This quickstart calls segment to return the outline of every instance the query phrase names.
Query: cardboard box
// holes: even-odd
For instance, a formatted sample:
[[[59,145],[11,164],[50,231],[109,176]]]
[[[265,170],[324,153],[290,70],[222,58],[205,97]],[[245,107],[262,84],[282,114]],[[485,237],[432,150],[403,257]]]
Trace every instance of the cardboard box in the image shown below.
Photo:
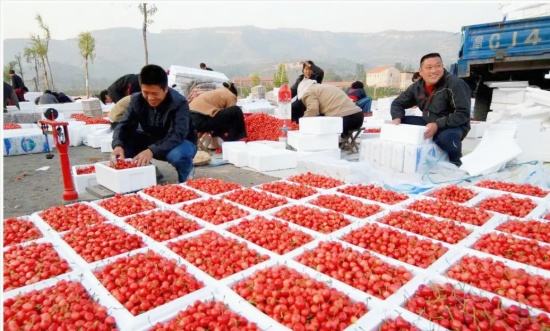
[[[151,165],[133,168],[119,170],[109,167],[109,161],[95,163],[97,183],[116,193],[125,193],[137,191],[147,187],[156,185],[156,175],[155,166]]]

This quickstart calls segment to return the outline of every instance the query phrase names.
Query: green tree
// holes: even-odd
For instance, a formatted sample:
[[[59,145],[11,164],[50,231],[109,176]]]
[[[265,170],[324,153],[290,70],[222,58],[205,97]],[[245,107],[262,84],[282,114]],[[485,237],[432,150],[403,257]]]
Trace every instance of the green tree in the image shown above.
[[[405,69],[405,71],[409,72],[413,72],[417,71],[417,70],[413,68],[411,64],[409,64]]]
[[[95,40],[92,36],[90,32],[81,32],[78,36],[78,46],[80,50],[80,54],[84,60],[85,68],[86,98],[89,98],[89,69],[88,71],[89,61],[93,62],[95,55]]]
[[[46,66],[46,60],[45,58],[47,54],[47,48],[46,46],[39,35],[31,35],[30,38],[31,38],[32,48],[36,53],[40,61],[42,69],[43,80],[44,84],[44,89],[49,89],[49,83],[48,74]]]
[[[150,4],[148,9],[148,3],[140,3],[138,6],[140,11],[143,16],[143,20],[142,31],[144,45],[145,55],[145,65],[148,65],[148,57],[147,34],[147,27],[155,22],[149,17],[152,17],[157,11],[157,9],[155,5]]]
[[[404,67],[402,63],[400,62],[398,62],[394,64],[394,67],[399,70],[402,71],[403,71]]]
[[[27,63],[32,64],[34,68],[35,72],[35,77],[33,77],[33,81],[35,86],[35,91],[39,91],[39,70],[38,72],[39,64],[39,58],[37,53],[35,49],[31,47],[25,47],[24,50],[24,55]]]
[[[55,90],[54,82],[48,55],[49,45],[50,39],[51,41],[51,36],[50,31],[48,26],[44,24],[43,20],[40,14],[37,14],[35,18],[38,23],[40,28],[44,31],[44,37],[42,42],[43,52],[44,59],[48,69],[49,73],[49,77],[51,81],[51,90]]]
[[[260,85],[261,81],[260,77],[258,73],[254,73],[251,77],[251,80],[252,86],[256,86]]]
[[[4,82],[11,84],[11,77],[9,74],[9,70],[15,70],[15,67],[17,63],[16,61],[11,61],[6,65],[4,65],[3,72],[3,78]]]
[[[288,84],[289,82],[288,76],[286,70],[286,66],[283,64],[279,64],[278,71],[274,74],[273,81],[275,87],[279,87],[284,84]]]

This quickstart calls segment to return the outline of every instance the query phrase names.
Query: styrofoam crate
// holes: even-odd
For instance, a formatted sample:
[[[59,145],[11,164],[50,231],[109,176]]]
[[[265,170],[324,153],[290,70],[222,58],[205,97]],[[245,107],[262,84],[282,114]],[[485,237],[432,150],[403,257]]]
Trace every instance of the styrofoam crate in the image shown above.
[[[179,309],[187,296],[200,290],[195,291],[136,316],[134,316],[119,302],[111,294],[92,273],[99,272],[109,264],[121,257],[113,257],[101,261],[91,265],[87,274],[92,284],[102,290],[102,295],[99,301],[108,303],[108,307],[112,308],[113,312],[112,316],[114,316],[122,331],[131,331],[136,330],[142,326],[149,325],[150,321],[156,321],[162,319],[166,312]],[[180,266],[185,266],[186,272],[190,274],[197,280],[203,282],[203,288],[211,286],[216,286],[216,283],[211,281],[211,277],[206,274],[165,247],[150,246],[130,252],[124,257],[129,257],[149,251],[161,256],[170,260],[175,260],[176,264]]]
[[[487,298],[497,297],[501,299],[503,309],[505,309],[512,305],[516,305],[522,308],[528,309],[530,314],[533,316],[540,314],[547,314],[540,310],[532,308],[524,304],[516,302],[504,297],[499,296],[493,293],[482,290],[470,285],[457,281],[453,279],[431,273],[427,274],[417,276],[404,286],[405,289],[403,299],[397,304],[404,308],[404,307],[408,299],[412,297],[420,285],[427,285],[438,284],[442,285],[446,283],[452,284],[454,288],[464,291],[465,293],[469,293],[481,296]]]
[[[198,196],[197,198],[189,200],[174,204],[169,204],[146,193],[142,190],[140,190],[137,194],[152,201],[153,201],[159,206],[168,208],[168,207],[176,205],[182,203],[182,202],[193,201],[211,196],[206,193],[195,189],[181,183],[179,184],[171,184],[169,185],[174,185],[182,187],[183,189],[191,191],[197,194]]]
[[[534,221],[541,223],[541,224],[550,225],[550,220],[548,220],[541,218],[527,218],[507,217],[504,217],[496,219],[495,220],[491,222],[490,226],[485,227],[489,229],[494,229],[500,231],[504,233],[510,233],[503,230],[498,230],[498,227],[501,225],[511,221],[517,221],[521,222]],[[517,234],[514,235],[527,239],[533,239],[528,237],[527,237]],[[550,245],[550,242],[545,242],[549,243]],[[540,241],[542,240],[537,240]]]
[[[417,125],[402,124],[398,125],[392,124],[381,124],[381,130],[380,139],[383,141],[401,142],[402,143],[414,145],[420,145],[430,143],[432,142],[432,138],[424,139],[424,132],[426,131],[426,127]]]
[[[291,204],[294,200],[266,191],[260,189],[254,188],[241,188],[243,189],[235,190],[223,194],[219,197],[225,200],[223,201],[229,202],[235,205],[252,213],[268,213],[272,209],[282,206]],[[238,192],[241,191],[252,191],[259,194],[266,194],[276,199],[282,199],[286,200],[284,204],[271,208],[264,210],[258,210],[235,201],[229,199],[227,196]]]
[[[301,226],[294,223],[283,220],[267,214],[257,214],[255,215],[251,215],[219,225],[219,228],[229,232],[229,228],[239,225],[242,221],[252,221],[257,217],[261,217],[271,221],[276,221],[287,225],[290,229],[302,232],[312,237],[312,241],[316,239],[321,239],[326,237],[325,235],[310,229]],[[256,244],[249,240],[241,237],[241,239],[259,246],[260,245]],[[273,252],[271,253],[279,255],[278,253]],[[261,247],[265,250],[268,249]],[[293,251],[298,248],[297,246]],[[288,254],[288,252],[282,255]]]
[[[189,218],[195,220],[205,227],[210,228],[223,225],[221,224],[217,225],[210,222],[192,214],[188,213],[181,208],[186,205],[190,205],[199,202],[203,202],[211,199],[223,202],[236,207],[243,211],[249,213],[245,216],[256,215],[260,213],[258,211],[248,207],[240,205],[232,201],[225,199],[223,199],[221,194],[218,196],[212,196],[194,200],[190,201],[183,202],[175,205],[171,205],[169,208],[177,212],[184,217]],[[236,220],[231,220],[231,221],[222,224],[225,224]],[[234,190],[229,192],[236,191]]]
[[[229,155],[231,150],[235,147],[239,146],[243,147],[247,144],[243,141],[238,141],[236,142],[223,142],[222,147],[222,159],[225,160],[229,160]]]
[[[89,166],[93,166],[93,163],[88,165],[78,165],[72,166],[72,176],[76,192],[81,193],[86,192],[86,188],[88,187],[97,185],[97,179],[95,173],[87,174],[77,174],[77,169],[83,168]]]
[[[345,184],[337,188],[332,190],[333,192],[354,198],[360,199],[362,201],[371,203],[373,202],[377,203],[386,208],[395,208],[407,203],[412,199],[412,196],[404,193],[392,191],[391,189],[388,189],[376,184],[368,183],[361,184]],[[391,191],[397,193],[406,195],[406,199],[392,204],[364,198],[342,192],[345,189],[349,187],[360,186],[368,186],[373,185],[378,188],[382,189],[386,191]]]
[[[319,135],[336,134],[341,134],[343,131],[343,121],[342,117],[337,117],[322,116],[318,117],[303,117],[299,119],[299,132],[303,134]]]
[[[287,136],[287,143],[298,151],[320,151],[330,149],[334,149],[338,148],[339,140],[340,135],[335,133],[331,134],[304,134],[298,131],[288,131]]]
[[[233,164],[234,166],[239,167],[244,167],[248,166],[248,150],[245,144],[244,146],[236,146],[232,148],[228,151],[228,162]]]
[[[399,232],[409,237],[415,237],[421,240],[426,240],[431,242],[435,244],[439,244],[447,250],[439,258],[434,261],[431,265],[435,264],[438,260],[442,259],[446,259],[452,256],[457,254],[457,247],[453,245],[424,236],[377,222],[376,219],[386,216],[392,211],[390,210],[385,211],[377,214],[373,217],[355,222],[347,226],[328,235],[327,234],[327,238],[332,239],[337,239],[343,241],[343,237],[350,233],[363,227],[366,225],[375,225],[382,228],[387,228],[397,232]],[[381,254],[381,253],[367,249],[369,252]],[[386,258],[392,258],[387,256],[386,256]],[[401,261],[401,263],[407,263],[402,261]]]
[[[109,136],[101,140],[100,143],[101,152],[104,153],[109,153],[113,151],[112,144],[112,135]]]
[[[353,328],[349,327],[346,331],[379,331],[384,322],[388,319],[396,320],[399,316],[420,330],[425,331],[446,331],[447,329],[440,326],[401,307],[397,306],[398,307],[381,307],[374,310],[361,318],[355,323]]]
[[[40,216],[44,211],[54,207],[50,207],[50,208],[43,210],[35,212],[30,216],[43,233],[48,233],[48,236],[52,236],[58,230],[56,230]],[[84,205],[88,206],[97,212],[97,213],[105,218],[105,221],[112,221],[116,219],[116,216],[101,208],[93,203],[96,201],[88,202],[82,201],[84,202],[79,202],[65,206],[63,207],[68,208],[77,205]]]
[[[288,181],[284,180],[278,180],[276,181],[268,182],[260,184],[257,185],[252,187],[254,189],[272,194],[275,196],[285,198],[292,202],[296,202],[302,200],[300,199],[296,199],[280,194],[275,193],[264,189],[262,187],[267,184],[278,185],[283,184],[290,185],[298,187],[303,187],[316,192],[311,195],[320,193],[320,189],[313,187]]]
[[[102,140],[109,137],[111,135],[105,134],[89,134],[83,137],[83,144],[90,147],[95,148],[101,148],[101,140]]]
[[[404,143],[403,172],[412,174],[413,173],[417,173],[425,170],[429,166],[428,162],[431,157],[434,161],[444,160],[442,161],[448,160],[447,153],[442,150],[437,144],[432,142],[425,144],[415,145]]]
[[[107,218],[114,221],[119,221],[123,218],[129,216],[135,215],[138,213],[124,216],[118,216],[113,213],[100,205],[101,202],[106,200],[113,199],[113,196],[108,198],[97,200],[95,200],[90,203],[93,208],[99,211],[104,215],[107,215]],[[164,209],[162,208],[167,208],[166,206],[162,205],[158,205],[154,200],[154,199],[146,195],[139,195],[137,193],[133,194],[126,194],[125,196],[137,195],[139,197],[145,200],[153,202],[155,205],[151,210],[159,208]]]
[[[483,135],[487,126],[487,122],[481,121],[470,121],[471,128],[466,137],[467,138],[481,138]]]
[[[298,153],[284,149],[276,149],[270,148],[270,149],[250,151],[248,155],[248,167],[261,172],[272,171],[296,168],[298,159]]]
[[[333,288],[343,293],[354,302],[363,302],[367,308],[367,312],[383,306],[383,302],[375,297],[366,297],[364,293],[346,284],[331,278],[312,269],[304,266],[292,260],[287,260],[287,261],[273,259],[261,265],[258,265],[246,270],[246,272],[236,277],[232,276],[222,280],[221,283],[231,288],[240,281],[248,279],[253,274],[257,271],[263,270],[277,266],[285,266],[309,277],[314,281],[325,283],[328,287]],[[351,326],[355,324],[350,324]]]
[[[356,201],[364,205],[376,205],[380,207],[380,210],[377,212],[364,218],[348,214],[342,212],[336,211],[337,212],[344,214],[347,216],[356,218],[361,219],[367,219],[384,211],[388,209],[390,206],[380,202],[363,199],[355,196],[349,195],[336,191],[329,192],[324,192],[302,199],[302,202],[307,204],[316,206],[321,208],[327,210],[335,211],[323,206],[317,205],[312,202],[321,196],[334,195]]]
[[[495,212],[481,209],[464,204],[455,203],[450,201],[442,200],[444,202],[466,208],[472,208],[475,210],[480,210],[484,211],[488,213],[490,217],[485,221],[485,223],[479,226],[480,228],[484,228],[492,221],[496,218],[500,218],[504,216],[503,215]],[[418,200],[422,200],[437,201],[438,199],[431,197],[420,195],[416,195],[409,200],[402,204],[400,207],[413,211],[413,209],[408,209],[408,206],[412,204]],[[429,214],[428,213],[416,211],[415,212],[427,217],[441,217],[441,216]],[[469,224],[473,226],[478,226],[473,224],[468,223],[455,219],[442,217],[443,219],[447,219],[459,222],[459,224]],[[469,201],[472,201],[480,197],[476,196],[477,197]]]
[[[273,330],[290,331],[290,330],[261,312],[249,303],[227,287],[221,286],[209,286],[194,292],[184,297],[181,301],[179,307],[173,306],[169,309],[165,309],[164,314],[154,321],[150,321],[145,325],[137,327],[136,331],[144,331],[148,330],[159,322],[164,324],[177,317],[178,313],[185,310],[197,301],[203,302],[220,301],[224,303],[228,309],[245,318],[252,323],[256,323],[257,327],[262,330]]]
[[[28,240],[17,244],[21,244],[25,242],[34,240],[42,238],[50,238],[50,234],[52,231],[51,227],[47,227],[41,222],[37,222],[36,219],[38,218],[31,216],[33,215],[24,215],[26,216],[10,217],[4,219],[3,224],[9,219],[14,219],[22,221],[30,222],[39,232],[41,236],[42,237],[34,239]],[[17,245],[16,243],[9,245],[6,246],[5,239],[5,238],[4,238],[3,243],[4,247],[9,247],[13,245]],[[5,230],[6,226],[4,224],[4,230],[5,232]],[[5,237],[6,233],[4,232],[3,236]]]
[[[292,260],[298,263],[297,258],[306,252],[315,250],[322,242],[334,242],[339,244],[346,249],[351,249],[360,253],[367,253],[377,258],[393,267],[403,267],[413,275],[413,277],[424,272],[423,269],[419,268],[374,252],[356,246],[340,240],[327,238],[323,239],[317,239],[287,254],[283,255],[286,260]],[[379,298],[366,292],[356,289],[342,281],[333,278],[326,274],[323,274],[326,276],[353,288],[353,289],[362,293],[367,297],[383,301],[385,305],[392,306],[392,304],[397,298],[401,298],[402,293],[398,290],[385,299]],[[303,265],[308,268],[317,273],[318,271],[310,267]]]
[[[170,249],[167,244],[198,237],[202,235],[207,231],[211,231],[225,238],[229,239],[233,239],[240,243],[244,243],[248,249],[252,250],[261,255],[268,255],[268,260],[260,262],[257,265],[267,262],[271,259],[275,259],[279,258],[279,255],[232,233],[224,230],[220,228],[212,227],[210,228],[204,228],[163,242],[162,245],[168,249]],[[235,273],[231,276],[237,275],[247,270],[248,268]],[[209,275],[207,276],[211,278],[212,282],[217,282],[218,280]],[[179,256],[178,254],[172,251],[175,254]],[[180,256],[181,259],[186,259]],[[187,262],[192,263],[186,260]]]
[[[432,194],[433,194],[447,187],[452,186],[450,185],[445,184],[443,185],[439,185],[435,186],[432,188],[423,192],[419,193],[419,195],[428,197],[433,198]],[[472,188],[468,186],[458,186],[461,188],[468,189],[472,191],[475,194],[473,198],[467,201],[463,202],[455,202],[459,204],[464,204],[464,205],[476,197],[479,193],[479,192],[470,189]],[[450,201],[452,200],[448,200],[442,199],[446,201]]]
[[[27,288],[31,288],[41,283],[48,281],[52,278],[58,277],[69,273],[76,272],[80,270],[80,265],[71,251],[69,246],[65,243],[59,240],[54,237],[48,238],[42,238],[26,242],[19,244],[3,247],[3,255],[7,251],[15,248],[16,247],[26,247],[32,244],[51,244],[53,249],[57,254],[61,260],[65,260],[69,268],[69,270],[63,274],[45,279],[32,284],[9,290],[4,292],[4,298],[5,300],[7,295],[13,292],[25,291]],[[3,259],[3,263],[7,263],[5,259]],[[4,266],[4,271],[8,270]]]
[[[485,187],[478,186],[475,184],[469,187],[470,188],[474,190],[476,190],[480,192],[497,192],[503,194],[511,194],[518,197],[528,198],[532,198],[538,200],[546,200],[550,201],[550,190],[542,188],[540,188],[544,190],[548,193],[543,197],[539,197],[531,195],[522,194],[513,192],[494,189],[489,188]]]
[[[297,151],[295,152],[297,156],[298,160],[311,158],[320,157],[327,157],[335,159],[341,159],[342,150],[339,148],[336,148],[332,149],[326,149],[328,150],[310,152],[304,151]]]
[[[286,143],[281,141],[262,140],[259,140],[255,141],[251,141],[246,144],[249,146],[258,145],[261,147],[266,147],[266,146],[270,147],[274,149],[286,149]]]
[[[109,167],[109,161],[95,163],[97,183],[117,193],[126,193],[140,190],[147,187],[152,186],[157,184],[155,166],[150,164],[150,165],[145,166],[119,170]]]
[[[531,210],[527,215],[523,216],[525,218],[535,218],[539,217],[543,214],[546,209],[546,203],[545,199],[508,192],[486,189],[473,186],[470,189],[480,192],[475,198],[471,200],[465,205],[474,207],[478,208],[479,204],[484,200],[488,198],[494,198],[499,197],[505,195],[509,195],[515,198],[520,199],[528,199],[535,203],[536,207]],[[513,215],[503,214],[496,211],[488,210],[488,211],[505,216],[515,216]]]

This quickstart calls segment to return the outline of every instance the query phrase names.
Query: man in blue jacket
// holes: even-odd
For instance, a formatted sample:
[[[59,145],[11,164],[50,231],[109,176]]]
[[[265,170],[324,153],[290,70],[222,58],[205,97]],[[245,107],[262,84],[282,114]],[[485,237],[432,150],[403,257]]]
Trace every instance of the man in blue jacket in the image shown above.
[[[168,81],[166,71],[158,65],[145,65],[139,75],[141,91],[131,95],[130,102],[126,111],[120,120],[113,134],[111,159],[133,158],[139,166],[148,165],[152,158],[169,162],[177,170],[179,182],[185,182],[193,171],[193,159],[197,151],[197,135],[191,119],[188,102],[181,94],[168,87]]]
[[[394,124],[426,125],[426,130],[424,134],[425,139],[433,137],[433,141],[448,154],[450,162],[458,166],[462,164],[460,159],[462,155],[462,141],[466,136],[470,129],[471,92],[469,86],[461,79],[447,72],[444,68],[440,55],[436,53],[430,53],[421,58],[419,71],[421,79],[415,82],[404,92],[393,101],[391,107],[391,114]],[[405,109],[413,107],[417,106],[422,112],[422,117],[412,116],[405,116]]]

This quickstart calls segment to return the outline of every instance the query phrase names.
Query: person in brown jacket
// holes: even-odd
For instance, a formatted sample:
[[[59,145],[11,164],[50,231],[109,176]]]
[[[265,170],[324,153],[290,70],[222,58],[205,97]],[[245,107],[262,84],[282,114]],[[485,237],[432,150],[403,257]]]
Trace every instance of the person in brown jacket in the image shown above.
[[[361,109],[348,97],[344,91],[337,87],[329,85],[318,84],[313,80],[303,80],[298,87],[298,99],[302,101],[306,109],[303,117],[326,116],[343,118],[343,130],[341,137],[347,136],[348,131],[352,131],[361,128],[364,120],[364,116]]]
[[[122,117],[126,111],[129,105],[131,97],[131,95],[125,97],[120,100],[110,109],[109,114],[108,116],[111,123],[111,127],[113,130],[117,126],[119,121]]]
[[[238,92],[233,83],[224,83],[222,88],[205,92],[199,95],[192,100],[189,106],[191,110],[191,115],[196,130],[201,133],[210,133],[212,138],[221,137],[225,141],[237,141],[247,137],[243,113],[240,107],[237,106],[237,96]],[[215,149],[219,148],[217,139],[213,139],[212,145]]]

